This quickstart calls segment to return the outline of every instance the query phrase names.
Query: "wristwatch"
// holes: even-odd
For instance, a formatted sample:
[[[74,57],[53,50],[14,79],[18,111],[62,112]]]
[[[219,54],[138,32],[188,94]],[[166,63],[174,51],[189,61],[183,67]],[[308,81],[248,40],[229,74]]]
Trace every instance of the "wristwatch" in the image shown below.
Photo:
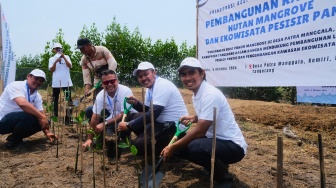
[[[130,129],[130,122],[128,122],[127,121],[126,126],[128,129],[129,131]]]
[[[106,120],[104,125],[107,126],[108,124],[108,122]]]

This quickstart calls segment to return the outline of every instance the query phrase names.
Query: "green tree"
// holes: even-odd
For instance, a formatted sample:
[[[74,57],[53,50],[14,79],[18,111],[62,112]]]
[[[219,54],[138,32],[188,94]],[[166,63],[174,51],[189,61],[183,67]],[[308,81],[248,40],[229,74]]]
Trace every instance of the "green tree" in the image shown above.
[[[151,40],[149,39],[143,39],[137,27],[132,34],[126,26],[122,27],[119,23],[117,23],[114,16],[112,23],[107,27],[106,32],[105,41],[106,41],[105,45],[111,52],[115,58],[118,64],[117,71],[119,79],[124,85],[134,86],[138,84],[135,78],[133,77],[132,72],[137,66],[140,61],[144,61],[148,59]]]
[[[32,72],[30,71],[36,68],[40,68],[42,67],[40,61],[40,56],[36,55],[33,58],[30,54],[29,56],[25,55],[21,57],[17,60],[17,66],[15,80],[25,80],[28,73]]]

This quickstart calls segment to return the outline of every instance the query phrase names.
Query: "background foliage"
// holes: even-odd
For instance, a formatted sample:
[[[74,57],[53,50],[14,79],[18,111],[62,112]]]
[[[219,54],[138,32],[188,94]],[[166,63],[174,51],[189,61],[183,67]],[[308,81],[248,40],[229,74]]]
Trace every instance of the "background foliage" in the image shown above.
[[[177,75],[176,70],[182,60],[186,57],[195,57],[196,53],[196,46],[189,46],[184,41],[180,46],[176,44],[173,38],[169,40],[163,41],[159,40],[153,41],[149,38],[143,38],[138,28],[131,32],[127,27],[119,24],[114,17],[110,25],[109,24],[104,32],[99,32],[95,24],[91,25],[90,27],[84,26],[81,32],[79,32],[79,36],[89,38],[95,46],[101,45],[107,47],[111,52],[115,58],[118,64],[117,71],[120,83],[131,87],[135,87],[139,85],[136,79],[131,73],[141,61],[150,61],[157,69],[158,75],[171,81],[180,88],[183,87]],[[70,45],[64,39],[64,34],[60,28],[54,39],[47,42],[43,53],[35,56],[22,56],[17,61],[16,80],[24,80],[26,76],[32,69],[37,68],[42,69],[47,75],[47,82],[44,87],[50,85],[52,78],[52,73],[48,70],[49,58],[53,56],[52,47],[54,42],[58,42],[62,44],[64,53],[69,56],[72,62],[71,77],[75,87],[83,87],[83,80],[81,67],[79,63],[82,55],[79,50],[71,51],[76,48],[76,44]],[[294,87],[222,87],[221,90],[227,97],[241,99],[269,101],[282,102],[288,102],[295,103],[295,96]]]

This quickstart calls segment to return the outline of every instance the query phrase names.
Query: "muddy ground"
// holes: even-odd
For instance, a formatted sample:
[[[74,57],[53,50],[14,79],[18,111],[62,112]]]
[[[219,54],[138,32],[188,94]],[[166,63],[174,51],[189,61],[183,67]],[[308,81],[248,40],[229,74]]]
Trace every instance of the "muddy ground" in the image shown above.
[[[307,188],[320,187],[320,178],[321,180],[318,141],[318,134],[322,135],[324,168],[322,172],[325,178],[326,186],[330,188],[336,187],[336,129],[336,107],[318,107],[310,105],[300,105],[294,106],[289,104],[244,100],[229,99],[230,104],[249,146],[247,154],[243,160],[230,166],[229,171],[235,176],[233,187],[277,187],[277,140],[280,135],[283,140],[283,187]],[[48,141],[41,132],[27,138],[25,143],[17,149],[12,151],[6,150],[4,146],[7,135],[0,135],[0,187],[20,187],[24,188],[31,187],[93,187],[93,154],[95,161],[95,187],[102,187],[129,187],[137,187],[138,181],[137,174],[143,171],[144,158],[140,157],[135,158],[128,150],[124,150],[117,166],[108,163],[105,156],[106,171],[102,171],[103,158],[100,152],[94,154],[88,151],[79,154],[77,170],[75,174],[76,152],[79,136],[78,125],[68,126],[60,125],[59,132],[63,142],[58,146],[58,157],[56,158],[57,145]],[[177,161],[173,163],[164,163],[160,169],[165,175],[160,187],[188,188],[209,187],[210,179],[200,167],[187,161]],[[190,114],[194,113],[191,102],[191,93],[186,90],[181,90]],[[141,99],[141,89],[133,89],[134,94]],[[77,111],[92,103],[89,99],[87,103],[82,103]],[[40,92],[45,96],[50,95],[45,91]],[[111,140],[115,137],[106,137]],[[77,115],[75,110],[73,115]]]

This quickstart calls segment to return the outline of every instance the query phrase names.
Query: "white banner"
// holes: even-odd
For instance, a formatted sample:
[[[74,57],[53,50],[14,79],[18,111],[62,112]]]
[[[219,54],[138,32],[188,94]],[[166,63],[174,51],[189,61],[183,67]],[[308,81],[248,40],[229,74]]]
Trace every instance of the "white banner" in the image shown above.
[[[208,82],[216,86],[314,86],[335,85],[336,81],[336,1],[298,0],[199,0],[198,37],[198,58],[206,70]]]
[[[296,87],[297,91],[297,102],[320,103],[325,104],[336,104],[336,86],[318,86],[314,87],[298,86],[300,87]]]
[[[10,39],[8,23],[7,22],[3,10],[1,10],[1,14],[2,38],[2,58],[3,60],[1,70],[1,78],[4,82],[4,88],[8,84],[13,81],[15,81],[16,67],[16,63],[12,47],[11,39]]]

